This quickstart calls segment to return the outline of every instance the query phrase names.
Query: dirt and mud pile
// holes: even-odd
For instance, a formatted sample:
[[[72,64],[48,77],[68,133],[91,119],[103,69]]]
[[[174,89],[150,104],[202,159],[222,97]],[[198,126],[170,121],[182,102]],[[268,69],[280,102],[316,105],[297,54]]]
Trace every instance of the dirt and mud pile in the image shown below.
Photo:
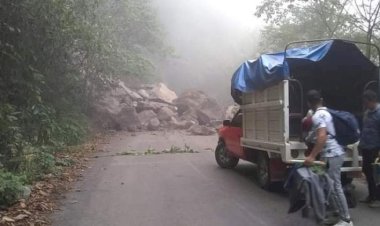
[[[168,88],[165,84],[161,83],[150,85],[143,85],[133,88],[129,88],[123,81],[115,81],[107,92],[93,104],[91,116],[96,126],[102,129],[111,130],[143,131],[172,130],[188,130],[191,134],[200,135],[209,135],[215,133],[215,127],[218,126],[223,118],[223,109],[218,105],[217,101],[209,97],[203,92],[195,90],[189,90],[179,95]]]

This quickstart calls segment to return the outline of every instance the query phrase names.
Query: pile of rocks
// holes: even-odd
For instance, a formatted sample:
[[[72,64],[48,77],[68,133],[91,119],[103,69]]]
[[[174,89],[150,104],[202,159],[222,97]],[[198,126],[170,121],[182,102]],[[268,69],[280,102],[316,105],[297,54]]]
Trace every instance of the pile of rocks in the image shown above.
[[[103,129],[135,131],[142,131],[147,130],[151,131],[173,129],[187,130],[193,134],[198,135],[207,135],[215,133],[214,126],[219,123],[223,117],[223,111],[216,101],[212,99],[202,92],[194,90],[185,92],[179,96],[162,83],[151,85],[143,85],[134,89],[127,87],[125,83],[121,81],[113,82],[112,88],[93,104],[92,118],[97,126]]]

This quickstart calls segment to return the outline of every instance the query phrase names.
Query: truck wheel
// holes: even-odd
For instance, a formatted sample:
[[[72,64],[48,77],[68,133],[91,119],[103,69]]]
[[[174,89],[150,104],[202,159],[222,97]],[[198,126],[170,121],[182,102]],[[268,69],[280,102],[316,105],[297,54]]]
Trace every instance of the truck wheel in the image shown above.
[[[260,187],[267,190],[270,190],[272,183],[271,184],[270,169],[270,163],[269,158],[266,152],[260,152],[257,157],[257,180]]]
[[[228,154],[228,151],[224,143],[223,142],[219,142],[216,148],[215,153],[215,158],[218,165],[222,168],[226,168],[230,169],[235,168],[239,161],[239,159]]]

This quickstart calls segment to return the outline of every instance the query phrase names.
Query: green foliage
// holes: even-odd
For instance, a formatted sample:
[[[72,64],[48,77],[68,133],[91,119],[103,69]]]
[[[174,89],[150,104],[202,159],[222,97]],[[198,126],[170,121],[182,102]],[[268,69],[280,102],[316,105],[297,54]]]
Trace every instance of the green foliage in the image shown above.
[[[25,179],[24,177],[16,176],[9,172],[3,171],[5,170],[0,170],[0,206],[6,206],[15,202],[19,198],[23,191],[23,184]]]
[[[0,106],[0,151],[1,149],[0,156],[0,164],[4,164],[9,165],[9,161],[21,151],[24,141],[22,140],[21,129],[17,125],[17,120],[16,113],[13,107],[8,104],[3,104],[5,105]]]
[[[372,42],[379,43],[379,35],[380,28],[377,23],[380,19],[380,2],[372,0],[358,1],[360,0],[318,0],[314,1],[308,0],[269,0],[261,2],[256,11],[256,16],[264,18],[265,21],[269,23],[263,30],[261,48],[269,50],[282,50],[286,44],[292,41],[317,39],[338,38],[347,39],[365,42]],[[370,48],[363,49],[367,56],[373,56]]]
[[[73,159],[69,158],[63,158],[59,159],[56,159],[55,164],[55,165],[59,167],[63,166],[64,167],[68,167],[74,164],[76,162]]]
[[[44,175],[50,173],[54,173],[56,169],[56,159],[54,155],[56,148],[54,147],[40,146],[42,147],[26,147],[25,146],[23,156],[16,159],[18,164],[18,170],[25,175],[28,182],[31,182],[37,179],[39,179]]]
[[[149,0],[53,0],[49,1],[33,0],[5,0],[0,2],[0,165],[10,172],[25,172],[30,181],[45,173],[53,171],[56,164],[55,153],[67,146],[81,143],[88,133],[87,118],[90,103],[103,91],[113,76],[148,76],[153,74],[153,58],[167,55],[168,50],[163,40],[164,36]]]

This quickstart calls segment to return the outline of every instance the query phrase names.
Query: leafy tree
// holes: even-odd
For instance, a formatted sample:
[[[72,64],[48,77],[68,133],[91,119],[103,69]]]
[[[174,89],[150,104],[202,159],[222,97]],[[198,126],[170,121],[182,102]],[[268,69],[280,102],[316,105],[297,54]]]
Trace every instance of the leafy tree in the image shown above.
[[[380,1],[370,0],[365,1],[353,0],[353,4],[355,9],[356,9],[356,13],[352,15],[355,23],[353,23],[359,30],[365,34],[365,42],[371,43],[375,38],[378,43],[379,40],[376,32],[378,32],[380,28],[378,24],[380,19]],[[371,57],[371,48],[368,46],[366,49],[366,55]]]
[[[154,66],[153,59],[166,56],[169,52],[164,40],[164,34],[149,0],[53,0],[49,1],[31,0],[2,0],[0,4],[0,166],[12,171],[21,170],[25,155],[44,156],[38,152],[46,152],[80,142],[86,133],[86,116],[89,104],[103,90],[113,77],[132,76],[145,78],[153,74]]]
[[[268,46],[271,48],[283,48],[284,44],[292,40],[309,39],[334,38],[342,38],[367,42],[379,42],[377,37],[379,28],[378,23],[380,16],[380,1],[376,0],[317,0],[313,1],[309,0],[287,0],[283,1],[275,0],[263,1],[258,7],[256,11],[256,15],[265,19],[265,21],[271,24],[265,27],[263,33],[264,46]],[[371,56],[371,48],[367,46],[366,51],[367,56]],[[281,41],[279,37],[283,37]]]
[[[321,39],[325,38],[346,37],[351,35],[349,23],[350,19],[341,9],[337,14],[331,12],[337,12],[340,4],[338,1],[335,5],[332,1],[325,0],[323,1],[314,1],[309,4],[293,5],[292,6],[288,5],[286,11],[288,15],[280,20],[281,22],[274,23],[265,27],[262,33],[264,43],[262,46],[271,50],[282,48],[284,48],[286,44],[292,41],[299,40]],[[274,19],[267,18],[269,22]]]

